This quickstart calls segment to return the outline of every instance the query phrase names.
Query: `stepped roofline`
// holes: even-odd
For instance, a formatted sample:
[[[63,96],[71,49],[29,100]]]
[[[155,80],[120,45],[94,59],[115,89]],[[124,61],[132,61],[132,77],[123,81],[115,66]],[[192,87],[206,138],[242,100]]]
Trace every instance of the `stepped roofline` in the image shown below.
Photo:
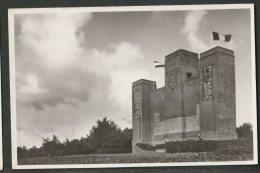
[[[178,49],[178,50],[166,56],[165,55],[165,60],[168,60],[175,57],[179,55],[184,55],[198,59],[198,54],[193,52],[188,51],[183,49]]]
[[[140,80],[133,82],[132,86],[133,84],[133,86],[141,84],[154,85],[156,85],[156,82],[154,81],[144,79],[140,79]]]
[[[234,57],[234,51],[233,51],[229,49],[218,46],[215,47],[204,52],[200,54],[200,58],[203,58],[211,55],[216,53],[220,53],[228,55]]]

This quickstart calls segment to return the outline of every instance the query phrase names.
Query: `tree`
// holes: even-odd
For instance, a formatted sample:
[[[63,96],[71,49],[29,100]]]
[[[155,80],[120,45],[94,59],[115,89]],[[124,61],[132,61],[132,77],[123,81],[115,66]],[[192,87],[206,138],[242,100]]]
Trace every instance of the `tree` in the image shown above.
[[[28,157],[28,151],[26,147],[24,145],[23,147],[19,147],[17,148],[17,152],[18,158],[23,158]]]
[[[45,153],[47,153],[48,156],[63,155],[60,153],[62,148],[62,144],[61,143],[56,135],[53,135],[53,137],[51,141],[49,138],[43,138],[43,143],[42,145],[44,149]]]
[[[111,120],[107,120],[106,116],[103,120],[99,120],[97,121],[97,125],[92,128],[88,137],[90,141],[91,145],[91,150],[101,150],[105,148],[115,148],[119,145],[116,142],[116,141],[122,132],[120,128]]]
[[[95,126],[94,125],[90,131],[90,134],[86,137],[82,137],[79,139],[71,139],[73,140],[66,139],[62,144],[56,135],[53,135],[52,139],[48,138],[43,138],[42,146],[39,148],[35,147],[35,146],[27,150],[26,147],[18,147],[17,150],[19,158],[32,157],[52,156],[63,155],[89,154],[92,153],[130,153],[132,148],[132,129],[126,128],[122,131],[115,122],[109,119],[108,121],[106,117],[101,120],[98,120]]]
[[[123,134],[122,143],[123,143],[125,148],[132,148],[132,129],[126,128],[123,130]]]
[[[252,128],[252,124],[248,123],[245,123],[240,126],[236,128],[236,130],[238,137],[239,138],[252,137],[253,133]]]

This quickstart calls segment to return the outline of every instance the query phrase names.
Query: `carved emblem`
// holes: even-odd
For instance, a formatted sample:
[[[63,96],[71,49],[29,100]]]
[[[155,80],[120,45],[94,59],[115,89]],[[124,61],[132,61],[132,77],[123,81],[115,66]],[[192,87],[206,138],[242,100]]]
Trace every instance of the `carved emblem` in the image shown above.
[[[211,65],[209,66],[208,66],[203,69],[204,85],[204,100],[209,100],[213,98],[212,82],[212,65]]]
[[[166,71],[167,80],[168,78],[167,82],[168,80],[167,86],[170,90],[173,94],[173,92],[174,90],[177,85],[179,70],[180,69],[176,68],[174,69],[167,72]]]
[[[139,115],[139,93],[137,90],[134,94],[134,105],[133,114],[136,119]]]

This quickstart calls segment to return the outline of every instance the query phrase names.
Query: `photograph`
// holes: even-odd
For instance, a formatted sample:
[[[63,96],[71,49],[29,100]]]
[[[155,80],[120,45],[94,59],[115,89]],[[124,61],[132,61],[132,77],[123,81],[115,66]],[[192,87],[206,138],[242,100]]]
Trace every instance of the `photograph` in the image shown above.
[[[2,101],[1,86],[1,81],[2,83],[1,76],[1,59],[2,61],[1,52],[1,15],[0,17],[0,170],[3,170],[3,156],[2,141],[3,141],[2,138]]]
[[[258,165],[255,51],[254,4],[220,4],[218,5],[180,5],[146,6],[44,8],[8,8],[8,15],[11,124],[12,152],[12,169],[86,168],[145,167],[172,166],[246,165]]]

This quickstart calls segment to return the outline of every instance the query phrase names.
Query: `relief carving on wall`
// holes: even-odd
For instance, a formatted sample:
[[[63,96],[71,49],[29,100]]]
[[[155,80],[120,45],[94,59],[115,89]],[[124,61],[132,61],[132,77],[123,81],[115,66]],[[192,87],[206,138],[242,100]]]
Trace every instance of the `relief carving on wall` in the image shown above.
[[[212,80],[212,65],[208,66],[203,69],[203,75],[204,83],[203,81],[204,89],[204,100],[209,100],[213,98]]]
[[[166,81],[168,81],[167,86],[170,90],[173,94],[173,92],[174,90],[177,85],[179,70],[180,69],[176,68],[172,70],[171,70],[167,72],[166,71],[166,76],[168,80]]]
[[[139,92],[137,91],[135,92],[134,93],[134,101],[133,105],[134,103],[133,114],[135,118],[139,117]]]

